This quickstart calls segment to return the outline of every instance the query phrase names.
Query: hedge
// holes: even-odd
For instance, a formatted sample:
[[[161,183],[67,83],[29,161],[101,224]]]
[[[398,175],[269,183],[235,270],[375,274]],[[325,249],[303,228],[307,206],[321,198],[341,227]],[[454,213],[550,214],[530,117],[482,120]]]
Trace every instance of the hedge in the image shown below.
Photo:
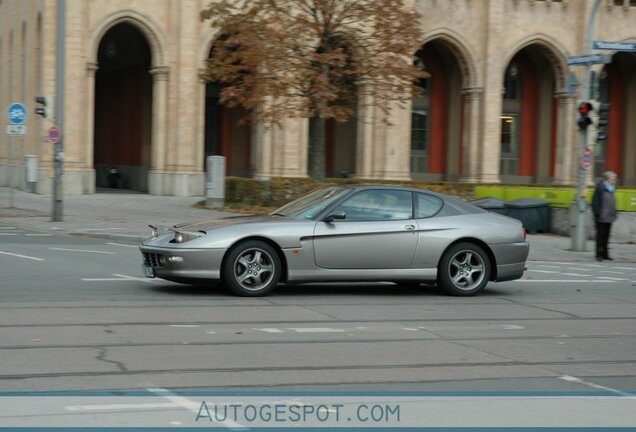
[[[332,185],[363,184],[374,184],[401,185],[420,188],[468,199],[473,199],[475,185],[462,183],[437,183],[417,181],[403,181],[369,180],[353,178],[327,178],[320,182],[314,179],[305,177],[301,178],[290,178],[276,177],[265,180],[260,180],[238,177],[226,177],[225,201],[228,206],[237,205],[271,207],[279,207],[309,192],[322,187]]]

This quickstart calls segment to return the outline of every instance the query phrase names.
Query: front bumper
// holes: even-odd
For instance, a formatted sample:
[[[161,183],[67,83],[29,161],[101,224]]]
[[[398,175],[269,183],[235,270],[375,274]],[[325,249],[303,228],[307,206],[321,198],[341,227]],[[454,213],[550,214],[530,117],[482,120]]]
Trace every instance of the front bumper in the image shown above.
[[[152,273],[145,271],[146,276],[151,277],[153,273],[155,277],[175,281],[192,279],[213,280],[219,280],[223,257],[225,253],[226,249],[197,249],[175,248],[159,247],[155,246],[141,245],[140,249],[143,259],[143,266],[147,269],[152,269]]]

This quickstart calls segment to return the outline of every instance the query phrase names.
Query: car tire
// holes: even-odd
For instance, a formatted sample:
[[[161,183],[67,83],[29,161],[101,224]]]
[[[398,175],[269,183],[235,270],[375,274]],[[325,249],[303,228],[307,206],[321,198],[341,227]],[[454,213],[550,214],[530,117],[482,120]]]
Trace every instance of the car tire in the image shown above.
[[[491,265],[489,257],[482,248],[472,243],[463,242],[452,246],[443,255],[438,267],[438,285],[445,293],[455,296],[473,296],[484,290],[490,278],[491,270]]]
[[[267,296],[275,287],[280,279],[282,265],[279,255],[273,247],[263,241],[255,240],[250,240],[238,244],[229,251],[222,268],[222,283],[233,294],[245,297]]]

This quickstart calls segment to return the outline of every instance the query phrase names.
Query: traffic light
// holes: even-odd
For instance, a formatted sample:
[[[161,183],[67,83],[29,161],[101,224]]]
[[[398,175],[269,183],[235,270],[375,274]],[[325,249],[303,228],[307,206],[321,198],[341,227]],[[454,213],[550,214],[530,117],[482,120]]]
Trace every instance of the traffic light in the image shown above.
[[[52,96],[35,96],[35,102],[39,105],[35,109],[35,114],[47,119],[54,120],[54,101]]]
[[[592,123],[592,119],[590,117],[591,113],[594,108],[591,101],[586,100],[582,100],[578,102],[578,111],[579,115],[577,119],[577,123],[579,130],[583,131],[587,129]]]
[[[590,114],[590,117],[592,121],[591,125],[595,132],[595,136],[591,138],[590,142],[603,141],[607,139],[607,133],[603,129],[607,127],[609,123],[608,116],[609,108],[609,104],[601,102],[597,100],[592,100],[594,101],[590,101],[592,105],[592,110]]]

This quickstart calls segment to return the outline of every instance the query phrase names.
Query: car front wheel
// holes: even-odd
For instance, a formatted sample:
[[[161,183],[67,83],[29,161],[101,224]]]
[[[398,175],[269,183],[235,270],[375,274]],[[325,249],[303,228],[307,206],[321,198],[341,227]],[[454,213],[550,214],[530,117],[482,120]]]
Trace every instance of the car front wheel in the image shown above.
[[[485,287],[490,279],[491,265],[488,256],[482,248],[472,243],[458,243],[450,248],[443,256],[440,262],[438,270],[438,284],[447,294],[458,296],[471,296],[480,293]]]
[[[241,243],[231,249],[224,263],[222,271],[222,280],[227,289],[235,295],[244,296],[265,296],[271,292],[279,281],[281,272],[281,261],[274,248],[262,241],[254,240]]]

